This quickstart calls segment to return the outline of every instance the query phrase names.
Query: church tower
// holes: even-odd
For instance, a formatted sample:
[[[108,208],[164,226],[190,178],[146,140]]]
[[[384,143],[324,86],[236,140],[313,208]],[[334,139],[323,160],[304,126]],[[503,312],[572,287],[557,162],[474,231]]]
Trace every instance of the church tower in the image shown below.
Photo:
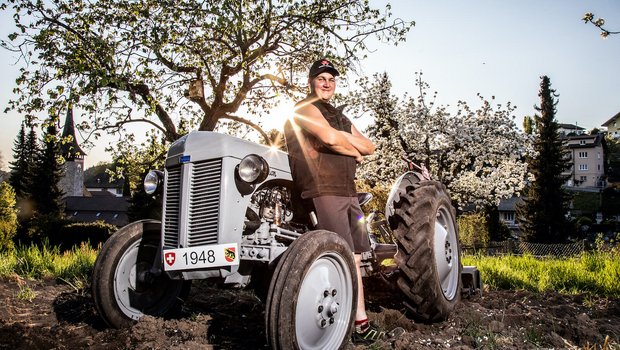
[[[76,136],[73,115],[73,109],[71,104],[69,104],[62,135],[62,142],[61,149],[65,162],[63,166],[64,170],[64,175],[60,182],[60,185],[66,196],[84,196],[84,158],[85,154],[78,144]]]

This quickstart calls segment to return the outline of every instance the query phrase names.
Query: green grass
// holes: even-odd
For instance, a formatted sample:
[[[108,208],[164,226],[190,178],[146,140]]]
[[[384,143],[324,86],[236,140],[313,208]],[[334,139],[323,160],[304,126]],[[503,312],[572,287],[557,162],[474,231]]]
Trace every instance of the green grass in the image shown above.
[[[463,265],[474,265],[480,270],[483,283],[494,289],[523,289],[537,292],[554,291],[572,294],[579,293],[620,298],[620,248],[584,253],[580,256],[569,258],[536,258],[532,256],[515,256],[511,255],[497,256],[468,255],[463,257]],[[88,287],[93,265],[98,251],[87,244],[62,253],[57,248],[44,244],[40,246],[18,246],[13,252],[0,252],[0,277],[4,278],[16,275],[29,279],[38,279],[53,278],[73,286],[77,291]]]
[[[580,256],[568,258],[536,258],[532,256],[515,256],[511,255],[499,256],[493,256],[471,255],[463,257],[463,265],[475,265],[480,270],[482,282],[492,288],[499,289],[522,289],[539,292],[554,291],[571,294],[582,293],[612,297],[620,297],[620,249],[590,252],[584,253]]]
[[[17,275],[23,278],[32,279],[42,279],[51,278],[59,280],[71,285],[77,289],[82,289],[86,287],[91,274],[97,251],[87,244],[77,247],[75,247],[71,250],[61,253],[57,247],[50,247],[47,243],[40,246],[33,245],[27,246],[18,246],[13,252],[4,252],[0,253],[0,277],[4,278]]]

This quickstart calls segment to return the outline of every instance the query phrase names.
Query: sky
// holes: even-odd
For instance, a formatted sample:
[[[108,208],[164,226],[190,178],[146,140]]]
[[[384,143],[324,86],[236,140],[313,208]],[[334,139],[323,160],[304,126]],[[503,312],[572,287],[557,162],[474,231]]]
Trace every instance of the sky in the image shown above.
[[[561,123],[576,124],[587,129],[598,127],[620,111],[620,33],[602,40],[597,28],[580,20],[588,11],[606,20],[606,27],[612,31],[620,31],[620,0],[460,0],[436,0],[430,1],[392,0],[393,16],[417,22],[407,36],[407,41],[396,46],[373,42],[369,45],[374,51],[361,64],[361,74],[369,76],[375,73],[387,72],[393,84],[393,93],[398,96],[415,94],[414,74],[421,71],[431,90],[438,92],[437,104],[455,106],[458,100],[466,101],[473,109],[480,105],[477,93],[488,98],[495,96],[495,102],[504,105],[508,102],[517,107],[513,113],[519,126],[523,116],[535,114],[534,106],[541,104],[538,95],[541,76],[547,75],[558,95],[556,119]],[[13,54],[0,48],[0,151],[4,171],[12,159],[13,142],[20,128],[21,117],[14,112],[2,113],[11,98],[18,71]],[[87,167],[110,160],[104,150],[114,138],[100,140],[94,148],[85,150],[87,154],[85,162]],[[4,38],[14,30],[10,16],[5,12],[0,12],[0,36]],[[386,1],[371,0],[371,6],[383,7]],[[362,129],[371,120],[359,120],[358,129]],[[82,120],[76,115],[76,124]],[[350,76],[351,81],[358,77]]]

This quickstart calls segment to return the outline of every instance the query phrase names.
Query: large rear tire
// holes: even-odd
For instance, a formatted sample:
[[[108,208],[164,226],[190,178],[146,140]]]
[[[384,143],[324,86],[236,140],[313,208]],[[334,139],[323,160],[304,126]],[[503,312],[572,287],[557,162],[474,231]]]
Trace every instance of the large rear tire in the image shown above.
[[[336,234],[328,231],[319,230],[306,233],[294,241],[281,258],[276,268],[270,285],[266,311],[266,324],[268,341],[273,349],[287,350],[292,349],[339,349],[345,346],[350,338],[355,315],[357,296],[357,276],[352,252],[344,239]]]
[[[399,288],[411,302],[416,318],[428,322],[442,321],[446,319],[460,300],[461,286],[461,275],[460,246],[454,208],[443,184],[436,181],[416,181],[406,186],[406,190],[394,204],[394,213],[389,222],[399,249],[395,259],[401,273],[396,282]]]
[[[92,280],[92,292],[94,303],[99,314],[110,327],[119,328],[128,327],[144,315],[160,316],[164,317],[171,316],[180,309],[181,304],[188,295],[191,281],[173,280],[162,273],[157,276],[153,275],[150,271],[160,247],[160,223],[153,220],[144,220],[129,224],[112,235],[103,245],[94,264]]]

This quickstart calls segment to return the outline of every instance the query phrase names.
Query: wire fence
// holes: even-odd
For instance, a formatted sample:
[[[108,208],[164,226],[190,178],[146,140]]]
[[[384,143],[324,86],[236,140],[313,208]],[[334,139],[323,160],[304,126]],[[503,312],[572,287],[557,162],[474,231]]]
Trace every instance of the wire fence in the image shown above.
[[[463,253],[468,254],[499,255],[509,254],[516,255],[532,255],[538,257],[565,257],[578,256],[589,249],[589,244],[584,240],[572,243],[560,244],[549,244],[522,242],[513,240],[505,240],[507,241],[492,242],[487,246],[482,247],[462,246],[461,249]]]

